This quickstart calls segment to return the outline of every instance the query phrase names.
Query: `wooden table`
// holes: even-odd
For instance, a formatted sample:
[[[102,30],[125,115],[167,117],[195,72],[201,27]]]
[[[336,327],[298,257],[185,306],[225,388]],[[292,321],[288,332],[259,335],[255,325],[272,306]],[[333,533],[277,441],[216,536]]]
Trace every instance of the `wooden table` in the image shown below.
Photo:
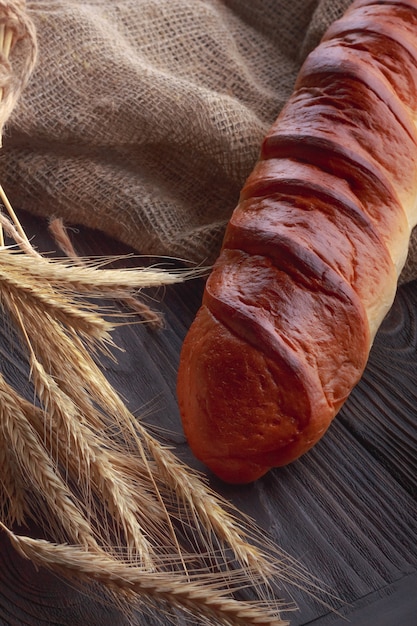
[[[259,523],[282,548],[298,559],[340,599],[332,601],[330,608],[298,589],[283,590],[286,599],[294,598],[300,607],[296,613],[288,615],[293,626],[413,626],[417,624],[417,282],[400,288],[394,305],[377,336],[365,375],[323,440],[307,455],[288,467],[273,471],[252,486],[231,487],[211,478],[211,485]],[[188,449],[181,430],[175,396],[176,371],[181,343],[199,305],[202,283],[197,281],[165,290],[157,308],[165,315],[166,329],[156,333],[141,325],[125,327],[116,332],[116,342],[126,349],[116,365],[107,364],[109,379],[128,400],[130,408],[138,412],[148,402],[154,409],[149,419],[174,431],[173,441],[180,455],[198,468]],[[103,606],[46,571],[36,569],[13,552],[3,535],[0,544],[0,625],[55,625],[124,626],[128,622],[115,608]],[[124,251],[124,247],[95,232],[82,229],[76,236],[77,249],[86,254],[112,254]],[[23,214],[23,222],[39,250],[53,250],[44,222]],[[9,354],[4,331],[0,335],[2,367],[13,368],[18,381],[22,374],[18,356]],[[150,624],[154,621],[144,617],[139,623]]]

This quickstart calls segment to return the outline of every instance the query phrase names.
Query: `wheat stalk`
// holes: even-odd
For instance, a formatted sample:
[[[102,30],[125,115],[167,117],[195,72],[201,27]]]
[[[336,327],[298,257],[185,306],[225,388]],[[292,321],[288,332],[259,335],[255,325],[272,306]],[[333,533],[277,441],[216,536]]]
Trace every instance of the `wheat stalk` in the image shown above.
[[[114,298],[129,291],[134,292],[140,289],[174,284],[194,278],[207,272],[207,268],[195,269],[175,269],[169,270],[152,267],[116,269],[108,269],[104,268],[114,260],[108,257],[102,259],[90,260],[89,265],[85,262],[81,265],[73,259],[59,259],[47,258],[40,255],[32,248],[34,256],[21,257],[16,251],[8,250],[5,259],[5,263],[9,271],[25,268],[25,274],[35,279],[48,281],[55,286],[76,293],[103,298],[108,297]]]
[[[32,559],[47,566],[51,564],[58,569],[72,569],[79,576],[104,582],[110,587],[128,587],[130,591],[152,598],[156,597],[165,600],[170,606],[186,608],[194,615],[197,607],[199,615],[208,619],[209,623],[227,626],[248,626],[252,624],[260,626],[288,626],[288,622],[282,620],[263,610],[261,606],[251,606],[226,597],[212,586],[210,580],[204,585],[196,584],[193,580],[170,576],[162,573],[138,572],[137,568],[132,568],[122,563],[115,564],[108,559],[98,558],[74,546],[53,544],[45,541],[16,535],[0,523],[0,525],[8,535],[12,543],[22,556]]]
[[[23,270],[23,289],[19,291],[18,270],[13,270],[14,281],[2,281],[0,294],[4,309],[8,311],[28,350],[31,375],[41,410],[33,411],[21,402],[22,411],[37,437],[37,441],[55,460],[53,467],[58,476],[64,467],[73,484],[79,484],[80,475],[86,476],[81,492],[69,492],[76,503],[77,511],[73,519],[84,518],[85,531],[78,541],[88,542],[87,536],[92,533],[88,548],[101,558],[104,552],[118,560],[122,546],[128,560],[146,568],[148,572],[166,570],[188,572],[193,559],[203,573],[203,562],[209,560],[212,577],[220,589],[226,585],[231,591],[245,585],[260,589],[266,577],[277,578],[277,566],[247,541],[247,537],[213,494],[167,450],[147,433],[141,424],[136,422],[87,350],[79,334],[88,334],[89,324],[80,327],[72,315],[65,316],[66,306],[59,306],[59,314],[54,315],[54,297],[50,308],[44,306],[52,285],[37,274],[36,288],[29,289],[30,278]],[[63,528],[61,499],[56,495],[49,499],[48,519],[42,522],[54,536],[70,536],[74,541],[73,528]],[[174,527],[178,518],[192,527],[201,547],[201,554],[191,554]],[[60,490],[55,488],[56,493],[66,494],[70,484],[61,477]],[[57,291],[64,303],[70,289]],[[143,528],[152,539],[152,545],[146,545]],[[13,258],[27,258],[23,253],[13,253]],[[113,440],[115,424],[121,436]],[[35,462],[37,458],[34,451],[26,457]],[[104,337],[94,336],[89,340],[96,343]],[[102,509],[98,505],[100,495],[104,496]],[[235,558],[243,564],[236,570]],[[38,479],[37,484],[52,489]],[[10,250],[3,250],[6,257],[10,256]],[[45,476],[52,469],[45,466]],[[121,462],[123,453],[129,460]],[[77,520],[77,527],[84,527]]]
[[[304,570],[264,539],[253,524],[210,490],[201,478],[184,465],[135,418],[105,376],[98,362],[104,353],[114,358],[112,333],[117,321],[105,319],[98,305],[91,304],[91,298],[108,298],[129,304],[152,322],[152,315],[136,296],[145,288],[178,283],[204,270],[163,270],[156,266],[137,269],[109,269],[110,259],[79,259],[59,221],[53,228],[57,240],[69,256],[67,260],[46,258],[33,248],[1,185],[0,196],[7,214],[0,214],[0,302],[4,316],[20,343],[27,362],[31,401],[23,397],[7,378],[0,373],[0,525],[19,552],[36,563],[69,577],[102,585],[130,604],[162,602],[162,606],[178,608],[202,622],[237,626],[245,624],[285,626],[280,616],[283,607],[277,591],[281,583],[303,584],[309,582]],[[0,134],[32,70],[36,57],[36,40],[33,25],[27,17],[22,0],[0,0],[0,63],[8,70],[0,87]],[[10,527],[32,520],[45,531],[42,541],[16,535]],[[24,56],[17,78],[13,73],[14,53]],[[251,592],[254,601],[237,599],[246,590]],[[5,246],[4,233],[15,243]]]
[[[51,298],[50,307],[46,306],[51,287],[50,280],[43,281],[41,272],[36,274],[36,287],[30,288],[31,274],[22,271],[23,285],[19,289],[18,270],[13,269],[13,280],[0,281],[0,294],[4,311],[8,311],[26,346],[33,385],[40,407],[35,409],[21,400],[17,411],[17,400],[8,387],[4,407],[4,430],[13,449],[24,435],[25,445],[17,454],[26,458],[25,475],[35,464],[41,476],[31,477],[40,495],[47,489],[48,517],[41,521],[52,535],[88,546],[88,554],[119,561],[122,552],[126,563],[136,563],[140,572],[182,571],[184,576],[199,570],[201,582],[209,570],[213,588],[234,590],[251,585],[263,597],[262,588],[267,578],[276,579],[285,568],[282,563],[266,555],[248,541],[248,531],[242,528],[214,494],[138,423],[109,383],[79,335],[89,335],[89,341],[99,346],[111,329],[107,326],[101,335],[90,324],[80,325],[64,304],[71,288],[60,289],[58,313],[54,313],[57,297]],[[200,552],[194,554],[183,542],[178,522],[193,529]],[[26,254],[2,250],[0,254],[14,259],[23,258],[25,268]],[[189,601],[179,593],[177,603],[184,602],[183,608],[189,611]],[[281,608],[278,600],[271,599],[270,607]],[[12,420],[14,413],[19,420],[14,432]],[[113,437],[115,425],[120,436]],[[64,508],[74,504],[76,511]],[[76,521],[75,529],[68,517]],[[16,414],[9,408],[14,403]],[[145,535],[153,540],[148,544]]]

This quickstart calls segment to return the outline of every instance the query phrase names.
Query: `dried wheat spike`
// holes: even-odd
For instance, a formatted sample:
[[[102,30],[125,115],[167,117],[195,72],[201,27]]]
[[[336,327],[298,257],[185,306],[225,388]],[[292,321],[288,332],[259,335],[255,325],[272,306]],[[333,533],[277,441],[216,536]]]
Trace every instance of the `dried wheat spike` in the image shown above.
[[[0,305],[14,343],[19,342],[27,361],[28,376],[33,402],[29,402],[5,375],[0,373],[0,525],[19,552],[36,563],[69,578],[102,585],[126,606],[160,603],[163,608],[175,607],[205,624],[285,626],[280,617],[283,606],[278,593],[280,584],[314,585],[302,568],[266,540],[256,527],[210,490],[203,481],[146,431],[143,425],[131,414],[99,366],[100,356],[111,349],[114,324],[103,318],[102,311],[89,300],[102,297],[130,302],[143,287],[173,284],[197,275],[197,271],[164,271],[154,268],[115,270],[107,268],[110,259],[80,260],[65,240],[69,258],[64,261],[45,258],[31,244],[1,185],[0,198],[6,211],[0,215]],[[32,71],[36,58],[36,32],[26,13],[24,0],[0,0],[0,134]],[[44,540],[16,536],[11,529],[12,524],[34,521],[44,532]],[[14,73],[14,55],[19,53],[25,58],[18,64],[19,74]],[[15,242],[15,246],[4,246],[3,231]],[[244,590],[249,590],[254,600],[238,599]],[[58,236],[66,238],[63,228]]]

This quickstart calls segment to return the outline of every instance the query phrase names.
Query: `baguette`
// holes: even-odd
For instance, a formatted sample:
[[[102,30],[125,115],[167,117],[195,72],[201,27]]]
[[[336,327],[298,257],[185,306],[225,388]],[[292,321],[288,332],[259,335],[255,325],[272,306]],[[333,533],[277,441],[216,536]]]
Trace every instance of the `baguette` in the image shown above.
[[[254,482],[271,468],[288,464],[307,452],[322,436],[364,372],[374,336],[392,304],[401,270],[407,257],[410,234],[417,221],[417,0],[356,0],[341,19],[331,25],[318,47],[309,55],[299,73],[293,94],[263,142],[260,158],[242,190],[240,200],[227,227],[221,253],[206,284],[202,305],[185,339],[181,353],[177,387],[179,406],[186,437],[194,454],[222,480],[233,483]]]

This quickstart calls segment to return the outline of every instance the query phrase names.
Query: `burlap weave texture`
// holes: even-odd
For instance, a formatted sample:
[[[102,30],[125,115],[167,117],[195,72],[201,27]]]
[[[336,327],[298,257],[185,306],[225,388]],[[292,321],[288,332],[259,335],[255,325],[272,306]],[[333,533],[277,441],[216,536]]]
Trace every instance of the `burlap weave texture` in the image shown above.
[[[238,199],[240,189],[258,157],[261,140],[291,92],[301,62],[318,41],[329,23],[341,15],[352,0],[41,0],[27,4],[38,33],[39,57],[37,68],[6,130],[0,165],[0,178],[13,204],[39,215],[63,217],[66,222],[94,227],[130,245],[143,254],[169,255],[207,263],[217,256],[225,225]],[[404,279],[413,278],[414,259]]]

